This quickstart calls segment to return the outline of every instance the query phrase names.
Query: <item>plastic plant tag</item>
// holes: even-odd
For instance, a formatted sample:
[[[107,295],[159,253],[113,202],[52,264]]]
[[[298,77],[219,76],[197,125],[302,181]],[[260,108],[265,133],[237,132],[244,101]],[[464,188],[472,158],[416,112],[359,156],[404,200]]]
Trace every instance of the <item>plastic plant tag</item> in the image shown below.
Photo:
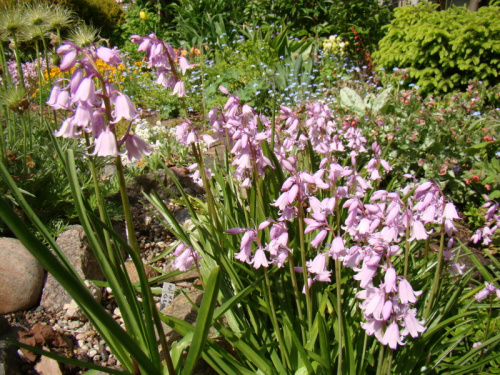
[[[174,297],[175,285],[174,283],[170,283],[164,282],[162,288],[162,293],[160,303],[160,310],[163,310],[164,308],[172,303]]]

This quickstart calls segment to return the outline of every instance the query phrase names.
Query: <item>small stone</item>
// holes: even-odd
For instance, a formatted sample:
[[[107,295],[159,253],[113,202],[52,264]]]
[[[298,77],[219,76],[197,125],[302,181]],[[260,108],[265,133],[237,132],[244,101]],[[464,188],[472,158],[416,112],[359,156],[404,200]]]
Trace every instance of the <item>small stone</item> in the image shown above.
[[[0,315],[27,309],[33,307],[38,301],[41,293],[44,280],[44,270],[42,266],[22,244],[19,240],[12,238],[0,238]]]
[[[75,338],[77,340],[83,340],[87,337],[86,336],[84,333],[80,333],[76,335]]]
[[[71,330],[75,330],[81,327],[83,323],[80,321],[73,321],[69,322],[68,326]]]
[[[88,356],[90,358],[92,358],[96,356],[97,355],[97,351],[95,349],[91,349],[90,351],[89,349]]]

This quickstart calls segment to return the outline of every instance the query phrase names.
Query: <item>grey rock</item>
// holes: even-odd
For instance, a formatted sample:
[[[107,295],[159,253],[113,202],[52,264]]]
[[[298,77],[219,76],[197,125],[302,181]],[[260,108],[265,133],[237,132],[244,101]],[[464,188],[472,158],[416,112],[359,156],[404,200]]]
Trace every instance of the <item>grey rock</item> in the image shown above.
[[[196,311],[188,300],[183,294],[179,294],[173,299],[172,303],[164,308],[161,312],[163,314],[184,320],[184,321],[194,325],[197,317],[197,313]],[[163,328],[166,336],[167,342],[170,346],[174,341],[178,341],[183,338],[166,324],[162,323]],[[196,290],[186,292],[187,297],[198,306],[200,306],[204,292]]]
[[[105,279],[101,269],[86,239],[83,228],[79,225],[75,225],[70,227],[59,236],[56,242],[64,253],[77,272],[83,279],[98,280],[103,280]],[[49,274],[44,287],[40,304],[47,311],[52,312],[61,311],[66,304],[70,304],[72,299],[69,295],[56,280],[53,276]]]
[[[39,301],[44,279],[44,270],[42,266],[22,244],[19,240],[12,238],[0,238],[0,314],[6,314],[17,311],[31,308]]]

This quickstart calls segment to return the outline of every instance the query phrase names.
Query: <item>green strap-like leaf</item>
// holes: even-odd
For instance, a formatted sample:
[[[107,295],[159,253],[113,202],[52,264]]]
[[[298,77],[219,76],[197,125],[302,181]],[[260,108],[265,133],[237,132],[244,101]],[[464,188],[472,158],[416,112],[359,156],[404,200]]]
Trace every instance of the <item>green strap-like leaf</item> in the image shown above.
[[[182,375],[190,375],[202,352],[211,324],[216,301],[219,289],[221,276],[220,268],[216,266],[212,271],[206,283],[206,287],[198,316],[191,345],[186,359],[185,366],[182,371]]]

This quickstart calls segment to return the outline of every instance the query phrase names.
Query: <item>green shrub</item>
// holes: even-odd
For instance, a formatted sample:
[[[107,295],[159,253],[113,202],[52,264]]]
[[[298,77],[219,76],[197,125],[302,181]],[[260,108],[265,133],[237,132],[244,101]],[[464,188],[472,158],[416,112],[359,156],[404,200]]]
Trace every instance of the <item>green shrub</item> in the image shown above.
[[[470,12],[465,8],[454,7],[440,12],[436,11],[438,4],[421,3],[416,6],[401,7],[395,10],[395,18],[387,27],[387,35],[379,42],[379,50],[373,56],[378,67],[390,70],[396,67],[407,69],[409,76],[405,82],[418,84],[422,93],[429,94],[439,94],[445,92],[464,90],[470,81],[482,80],[486,84],[494,85],[500,83],[500,7],[481,7],[478,12]]]
[[[91,24],[100,30],[100,35],[105,38],[110,38],[112,35],[115,28],[123,21],[124,13],[120,5],[114,0],[43,0],[50,3],[56,3],[63,6],[72,11],[80,18],[88,24]]]

